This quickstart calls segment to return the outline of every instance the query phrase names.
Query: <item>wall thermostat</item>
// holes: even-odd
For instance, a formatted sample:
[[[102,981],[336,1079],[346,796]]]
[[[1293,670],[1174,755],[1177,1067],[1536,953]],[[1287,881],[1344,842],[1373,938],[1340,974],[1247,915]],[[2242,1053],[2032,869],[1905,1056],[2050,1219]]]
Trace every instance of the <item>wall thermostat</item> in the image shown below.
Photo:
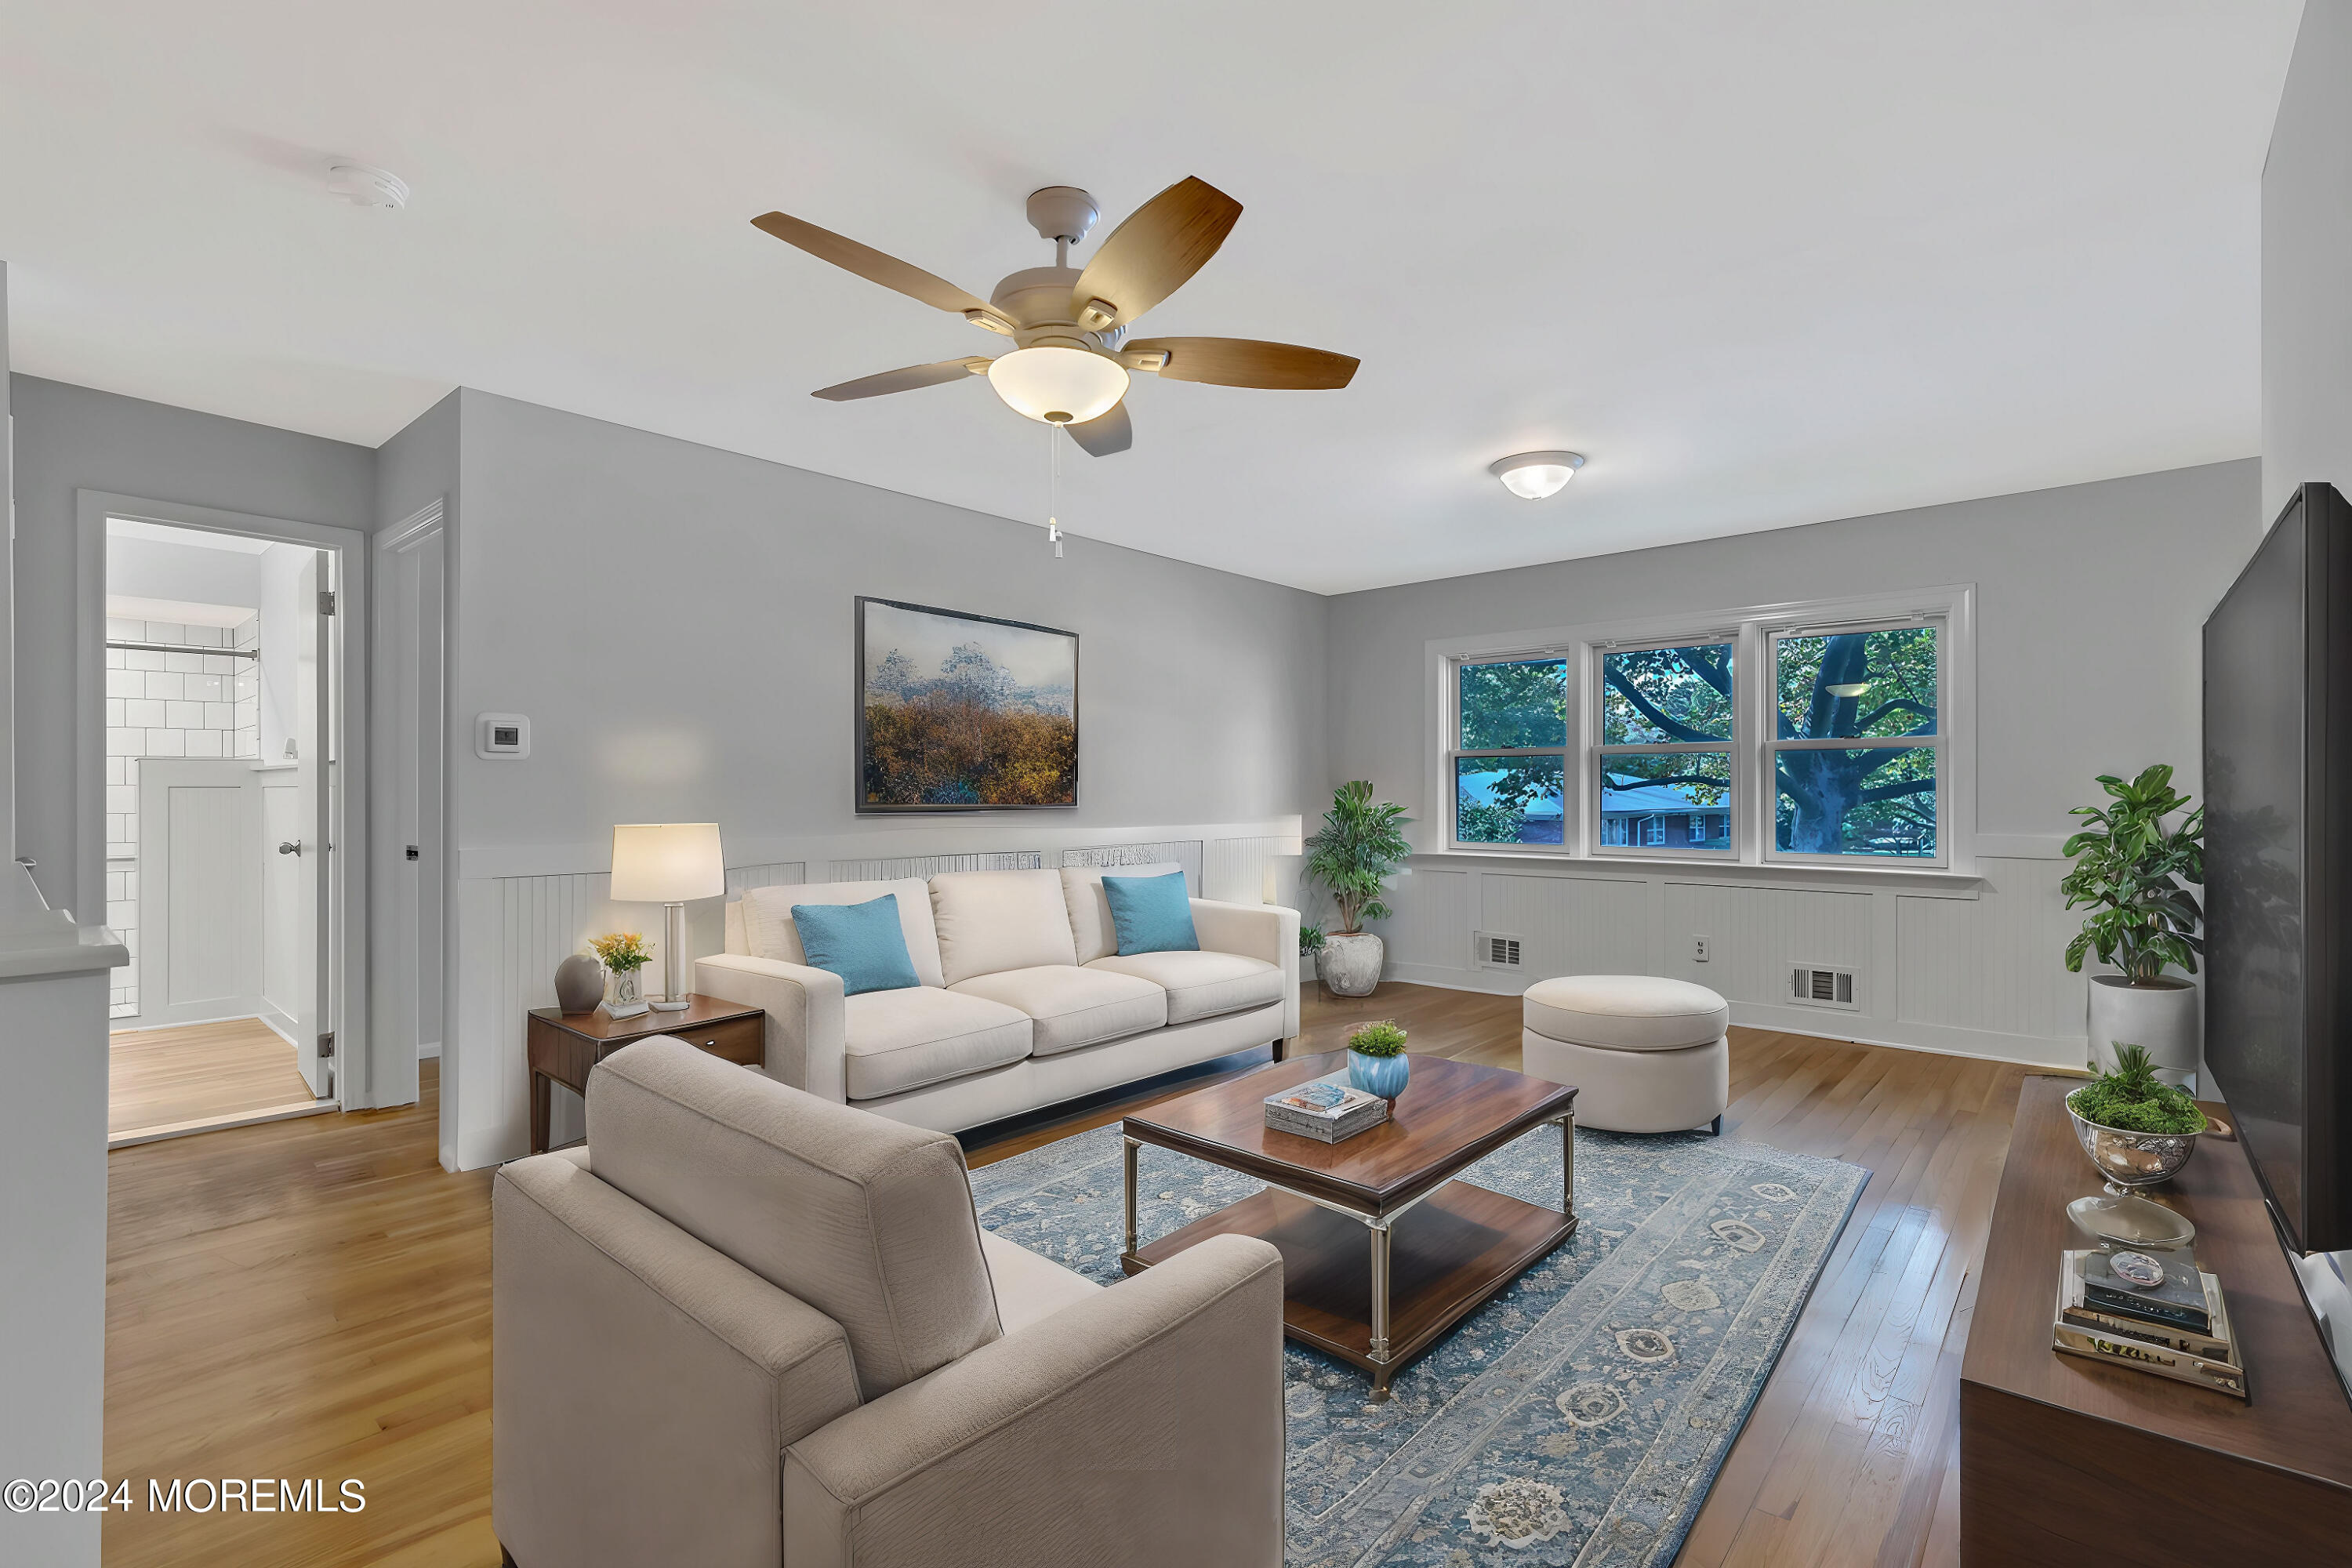
[[[477,753],[484,759],[526,758],[530,752],[530,721],[526,716],[504,713],[482,713],[477,720]]]

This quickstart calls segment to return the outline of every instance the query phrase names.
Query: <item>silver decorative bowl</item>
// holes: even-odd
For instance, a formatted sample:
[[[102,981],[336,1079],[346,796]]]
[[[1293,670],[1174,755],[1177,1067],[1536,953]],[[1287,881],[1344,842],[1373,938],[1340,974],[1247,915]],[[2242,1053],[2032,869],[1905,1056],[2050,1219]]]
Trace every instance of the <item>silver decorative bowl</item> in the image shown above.
[[[2115,1129],[2086,1121],[2074,1111],[2070,1092],[2064,1101],[2080,1145],[2105,1179],[2107,1192],[2119,1194],[2134,1188],[2151,1186],[2171,1179],[2185,1165],[2196,1149],[2198,1134],[2144,1133]]]

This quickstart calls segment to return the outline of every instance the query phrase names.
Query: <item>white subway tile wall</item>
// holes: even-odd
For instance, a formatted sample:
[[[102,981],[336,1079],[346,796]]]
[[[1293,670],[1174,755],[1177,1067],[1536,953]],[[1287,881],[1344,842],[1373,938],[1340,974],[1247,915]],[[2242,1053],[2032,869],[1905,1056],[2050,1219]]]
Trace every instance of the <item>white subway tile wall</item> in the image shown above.
[[[107,923],[121,936],[133,963],[110,972],[110,1017],[127,1020],[138,1016],[138,776],[141,757],[258,758],[258,661],[205,649],[258,649],[259,618],[255,615],[232,629],[110,618],[107,640],[173,645],[170,652],[108,647],[106,651],[106,750]]]

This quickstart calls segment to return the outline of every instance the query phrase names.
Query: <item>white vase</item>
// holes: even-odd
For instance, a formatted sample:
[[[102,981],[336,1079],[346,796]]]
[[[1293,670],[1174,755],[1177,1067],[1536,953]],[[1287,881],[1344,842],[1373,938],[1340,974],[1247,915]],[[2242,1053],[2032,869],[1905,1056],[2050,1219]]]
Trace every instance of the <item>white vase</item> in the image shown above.
[[[2136,1044],[2146,1049],[2164,1082],[2193,1088],[2200,1058],[2200,998],[2197,987],[2189,981],[2168,976],[2148,984],[2133,984],[2124,975],[2092,975],[2088,1010],[2089,1068],[2095,1072],[2113,1067],[2116,1045]]]
[[[1379,984],[1384,962],[1384,944],[1379,936],[1367,932],[1336,933],[1328,936],[1318,964],[1322,982],[1335,994],[1352,997],[1370,994]]]

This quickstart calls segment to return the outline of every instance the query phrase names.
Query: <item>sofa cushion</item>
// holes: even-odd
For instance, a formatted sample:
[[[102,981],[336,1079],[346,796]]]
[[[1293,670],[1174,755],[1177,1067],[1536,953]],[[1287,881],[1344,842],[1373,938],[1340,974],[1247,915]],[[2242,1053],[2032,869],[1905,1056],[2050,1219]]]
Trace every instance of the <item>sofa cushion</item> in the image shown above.
[[[1112,972],[1150,981],[1167,992],[1167,1023],[1174,1025],[1284,1000],[1282,970],[1272,964],[1243,955],[1210,951],[1112,955],[1094,961],[1087,968]]]
[[[1034,1022],[1030,1055],[1043,1057],[1109,1039],[1157,1030],[1167,1022],[1167,994],[1148,978],[1068,965],[1044,965],[983,974],[956,983],[949,993],[983,998],[1020,1010]]]
[[[626,1046],[596,1066],[587,1081],[587,1124],[595,1176],[840,1324],[847,1337],[862,1397],[870,1401],[998,1339],[1002,1331],[958,1141],[819,1099],[664,1036]],[[922,992],[873,993],[877,999]]]
[[[747,890],[740,902],[748,955],[805,965],[810,962],[790,915],[793,904],[859,904],[887,895],[896,895],[902,931],[919,983],[932,987],[944,984],[928,884],[919,878],[895,880],[771,886]]]
[[[1181,872],[1183,868],[1174,863],[1152,863],[1130,866],[1096,867],[1066,867],[1059,871],[1076,951],[1076,962],[1086,965],[1098,958],[1117,954],[1118,948],[1115,925],[1101,883],[1105,874],[1125,877],[1150,877]]]
[[[981,1244],[995,1290],[999,1315],[1007,1336],[1063,1308],[1099,1294],[1105,1288],[1064,1266],[984,1229]]]
[[[842,977],[845,995],[918,986],[921,984],[913,968],[894,896],[885,896],[865,903],[843,905],[807,902],[793,906],[792,921],[811,964]]]
[[[1523,1027],[1549,1038],[1597,1047],[1627,1050],[1674,1050],[1709,1044],[1724,1037],[1729,1022],[1726,999],[1707,987],[1676,979],[1645,975],[1581,975],[1544,979],[1529,986],[1523,996]]]
[[[851,1100],[871,1100],[1014,1062],[1032,1053],[1033,1026],[1029,1017],[1013,1006],[931,986],[863,993],[844,1001],[845,1091]]]
[[[1058,873],[1042,869],[944,873],[930,879],[929,889],[944,984],[951,985],[975,975],[1043,965],[1072,965],[1077,961]]]
[[[1118,952],[1122,955],[1158,952],[1199,950],[1185,880],[1181,872],[1155,877],[1139,878],[1106,876],[1103,885],[1118,936]]]

